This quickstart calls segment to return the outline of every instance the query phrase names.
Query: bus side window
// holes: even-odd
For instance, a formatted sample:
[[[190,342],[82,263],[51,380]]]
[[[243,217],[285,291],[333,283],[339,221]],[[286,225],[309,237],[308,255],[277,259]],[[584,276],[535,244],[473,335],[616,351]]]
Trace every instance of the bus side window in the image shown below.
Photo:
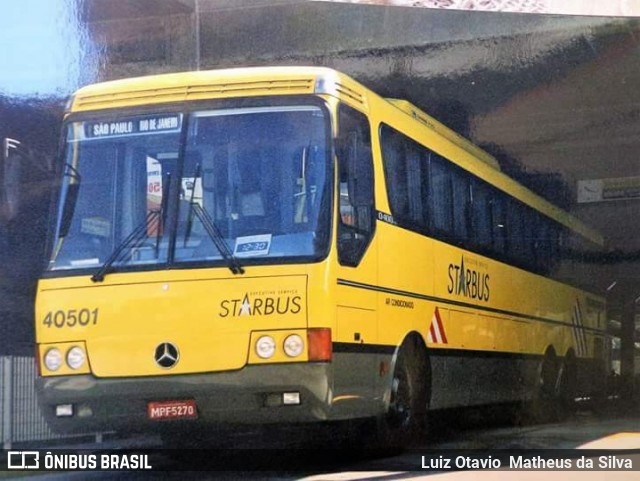
[[[428,230],[428,206],[429,196],[428,157],[430,151],[387,125],[383,125],[380,130],[383,161],[387,182],[389,201],[392,214],[399,224],[413,230],[424,231]]]
[[[473,217],[472,221],[475,240],[482,249],[487,250],[491,250],[492,238],[491,211],[491,202],[489,189],[487,185],[477,179],[472,182],[472,201]]]
[[[560,256],[561,231],[559,225],[552,221],[550,221],[549,226],[549,239],[550,253],[549,257],[550,261],[550,264],[549,268],[551,272],[556,268],[561,259]]]
[[[537,267],[542,274],[547,275],[550,273],[552,264],[551,231],[550,220],[547,219],[538,214],[537,230],[535,244],[534,243],[535,257],[538,263]]]
[[[448,168],[447,161],[433,153],[430,156],[431,203],[430,208],[432,215],[432,224],[433,228],[446,238],[451,236],[453,229],[453,197],[450,168]]]
[[[523,219],[524,213],[521,204],[513,198],[509,198],[507,205],[507,223],[508,229],[507,233],[508,237],[508,244],[507,248],[508,254],[508,258],[512,260],[518,266],[522,267],[524,259],[524,238]]]
[[[493,249],[496,254],[501,255],[506,254],[506,231],[505,206],[505,196],[494,190],[491,201],[491,217],[493,232],[492,239],[493,237]]]
[[[535,271],[538,265],[535,255],[535,247],[536,241],[535,236],[537,220],[537,212],[532,209],[528,206],[524,206],[525,214],[523,217],[524,223],[523,227],[524,245],[525,250],[524,254],[526,261],[526,267]]]
[[[356,266],[362,258],[371,240],[375,226],[374,218],[373,179],[373,170],[370,128],[366,116],[353,109],[341,104],[338,118],[340,133],[337,143],[339,195],[338,250],[339,261],[342,265]]]
[[[380,130],[381,146],[382,150],[383,164],[387,181],[389,202],[391,210],[391,214],[395,217],[397,221],[404,221],[409,219],[409,193],[407,165],[402,136],[390,127],[383,125]]]
[[[428,195],[424,195],[423,190],[428,190],[428,185],[422,183],[424,171],[428,169],[428,165],[422,159],[421,153],[418,149],[416,144],[408,140],[405,144],[406,168],[409,208],[409,215],[412,223],[422,229],[425,227],[425,222],[426,206],[423,206],[423,200],[428,200]]]
[[[470,194],[469,177],[460,169],[452,169],[451,174],[453,197],[452,203],[453,211],[454,239],[460,245],[467,245],[471,238],[469,234],[470,220]]]

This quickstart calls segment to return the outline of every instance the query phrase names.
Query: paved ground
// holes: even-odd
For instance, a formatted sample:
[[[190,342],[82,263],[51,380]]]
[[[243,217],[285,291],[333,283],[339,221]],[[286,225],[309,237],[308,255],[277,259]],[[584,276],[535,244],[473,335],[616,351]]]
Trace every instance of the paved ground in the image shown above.
[[[573,449],[636,449],[638,454],[634,454],[635,471],[604,472],[600,471],[566,472],[536,471],[518,472],[517,478],[523,480],[543,479],[547,481],[570,479],[619,481],[640,479],[640,416],[623,410],[603,416],[596,416],[586,411],[580,412],[566,422],[558,423],[520,426],[498,418],[495,413],[475,412],[449,413],[432,432],[431,439],[410,451],[384,457],[359,456],[335,458],[341,454],[329,451],[297,451],[303,444],[295,444],[296,438],[288,439],[288,449],[276,452],[256,450],[257,444],[264,442],[264,438],[252,441],[252,436],[245,436],[246,447],[255,449],[229,452],[222,455],[218,452],[200,452],[208,461],[209,472],[185,472],[193,463],[188,457],[178,460],[166,453],[156,452],[151,455],[151,463],[156,468],[162,468],[165,472],[112,473],[108,472],[45,474],[34,477],[40,481],[70,479],[146,479],[275,479],[279,480],[302,479],[310,481],[358,480],[373,479],[383,481],[418,479],[428,476],[430,481],[439,481],[444,478],[448,481],[514,479],[515,471],[469,471],[425,470],[421,468],[421,455],[432,450],[455,450],[453,456],[465,450],[527,449],[542,448]],[[84,445],[83,448],[124,448],[135,449],[159,446],[159,438],[139,437],[126,440],[108,440],[101,445]],[[247,471],[244,466],[257,464],[268,470]],[[358,438],[351,438],[351,447],[357,447]]]

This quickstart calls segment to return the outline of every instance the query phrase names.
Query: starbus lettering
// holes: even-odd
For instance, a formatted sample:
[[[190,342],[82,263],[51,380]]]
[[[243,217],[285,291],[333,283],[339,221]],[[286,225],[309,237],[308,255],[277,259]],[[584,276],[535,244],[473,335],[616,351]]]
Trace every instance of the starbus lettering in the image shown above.
[[[461,295],[468,298],[485,301],[489,301],[490,294],[489,283],[489,274],[476,269],[465,268],[465,260],[463,255],[459,265],[453,264],[449,264],[448,269],[448,273],[449,281],[447,289],[449,294]]]
[[[298,314],[301,310],[301,297],[297,295],[295,296],[266,296],[250,297],[248,293],[241,298],[230,299],[221,301],[219,316],[223,318],[230,316],[232,317],[251,316],[267,316],[275,314],[281,315],[288,314]]]

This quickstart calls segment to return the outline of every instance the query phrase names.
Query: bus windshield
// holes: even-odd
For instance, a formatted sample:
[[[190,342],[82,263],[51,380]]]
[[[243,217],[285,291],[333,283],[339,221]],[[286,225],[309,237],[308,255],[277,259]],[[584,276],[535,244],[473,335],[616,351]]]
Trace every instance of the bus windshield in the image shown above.
[[[69,123],[67,127],[66,171],[58,210],[56,236],[48,270],[90,269],[94,271],[107,265],[112,269],[173,263],[178,264],[228,265],[230,256],[237,265],[318,260],[327,252],[329,239],[331,199],[331,184],[326,113],[321,107],[310,105],[244,107],[191,112],[118,117]]]

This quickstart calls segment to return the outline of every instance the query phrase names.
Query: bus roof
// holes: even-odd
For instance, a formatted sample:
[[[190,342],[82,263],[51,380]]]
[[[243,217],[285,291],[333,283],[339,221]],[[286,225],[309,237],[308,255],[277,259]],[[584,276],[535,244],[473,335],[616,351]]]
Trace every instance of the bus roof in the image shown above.
[[[75,112],[81,111],[143,105],[154,103],[180,102],[193,100],[245,96],[288,95],[315,94],[317,79],[347,77],[331,69],[320,67],[251,67],[163,74],[103,82],[83,87],[76,92],[72,101],[70,111]]]
[[[279,95],[304,95],[327,93],[346,98],[368,110],[368,99],[376,98],[397,108],[471,156],[474,170],[485,180],[596,244],[603,245],[604,240],[602,235],[572,215],[539,196],[501,172],[499,164],[491,155],[424,112],[406,100],[384,99],[348,76],[330,68],[322,67],[294,66],[290,67],[251,67],[163,74],[104,82],[83,87],[76,92],[70,104],[70,111],[75,112],[147,105],[154,103],[182,102],[215,98]],[[454,158],[449,160],[466,169],[469,163]]]

